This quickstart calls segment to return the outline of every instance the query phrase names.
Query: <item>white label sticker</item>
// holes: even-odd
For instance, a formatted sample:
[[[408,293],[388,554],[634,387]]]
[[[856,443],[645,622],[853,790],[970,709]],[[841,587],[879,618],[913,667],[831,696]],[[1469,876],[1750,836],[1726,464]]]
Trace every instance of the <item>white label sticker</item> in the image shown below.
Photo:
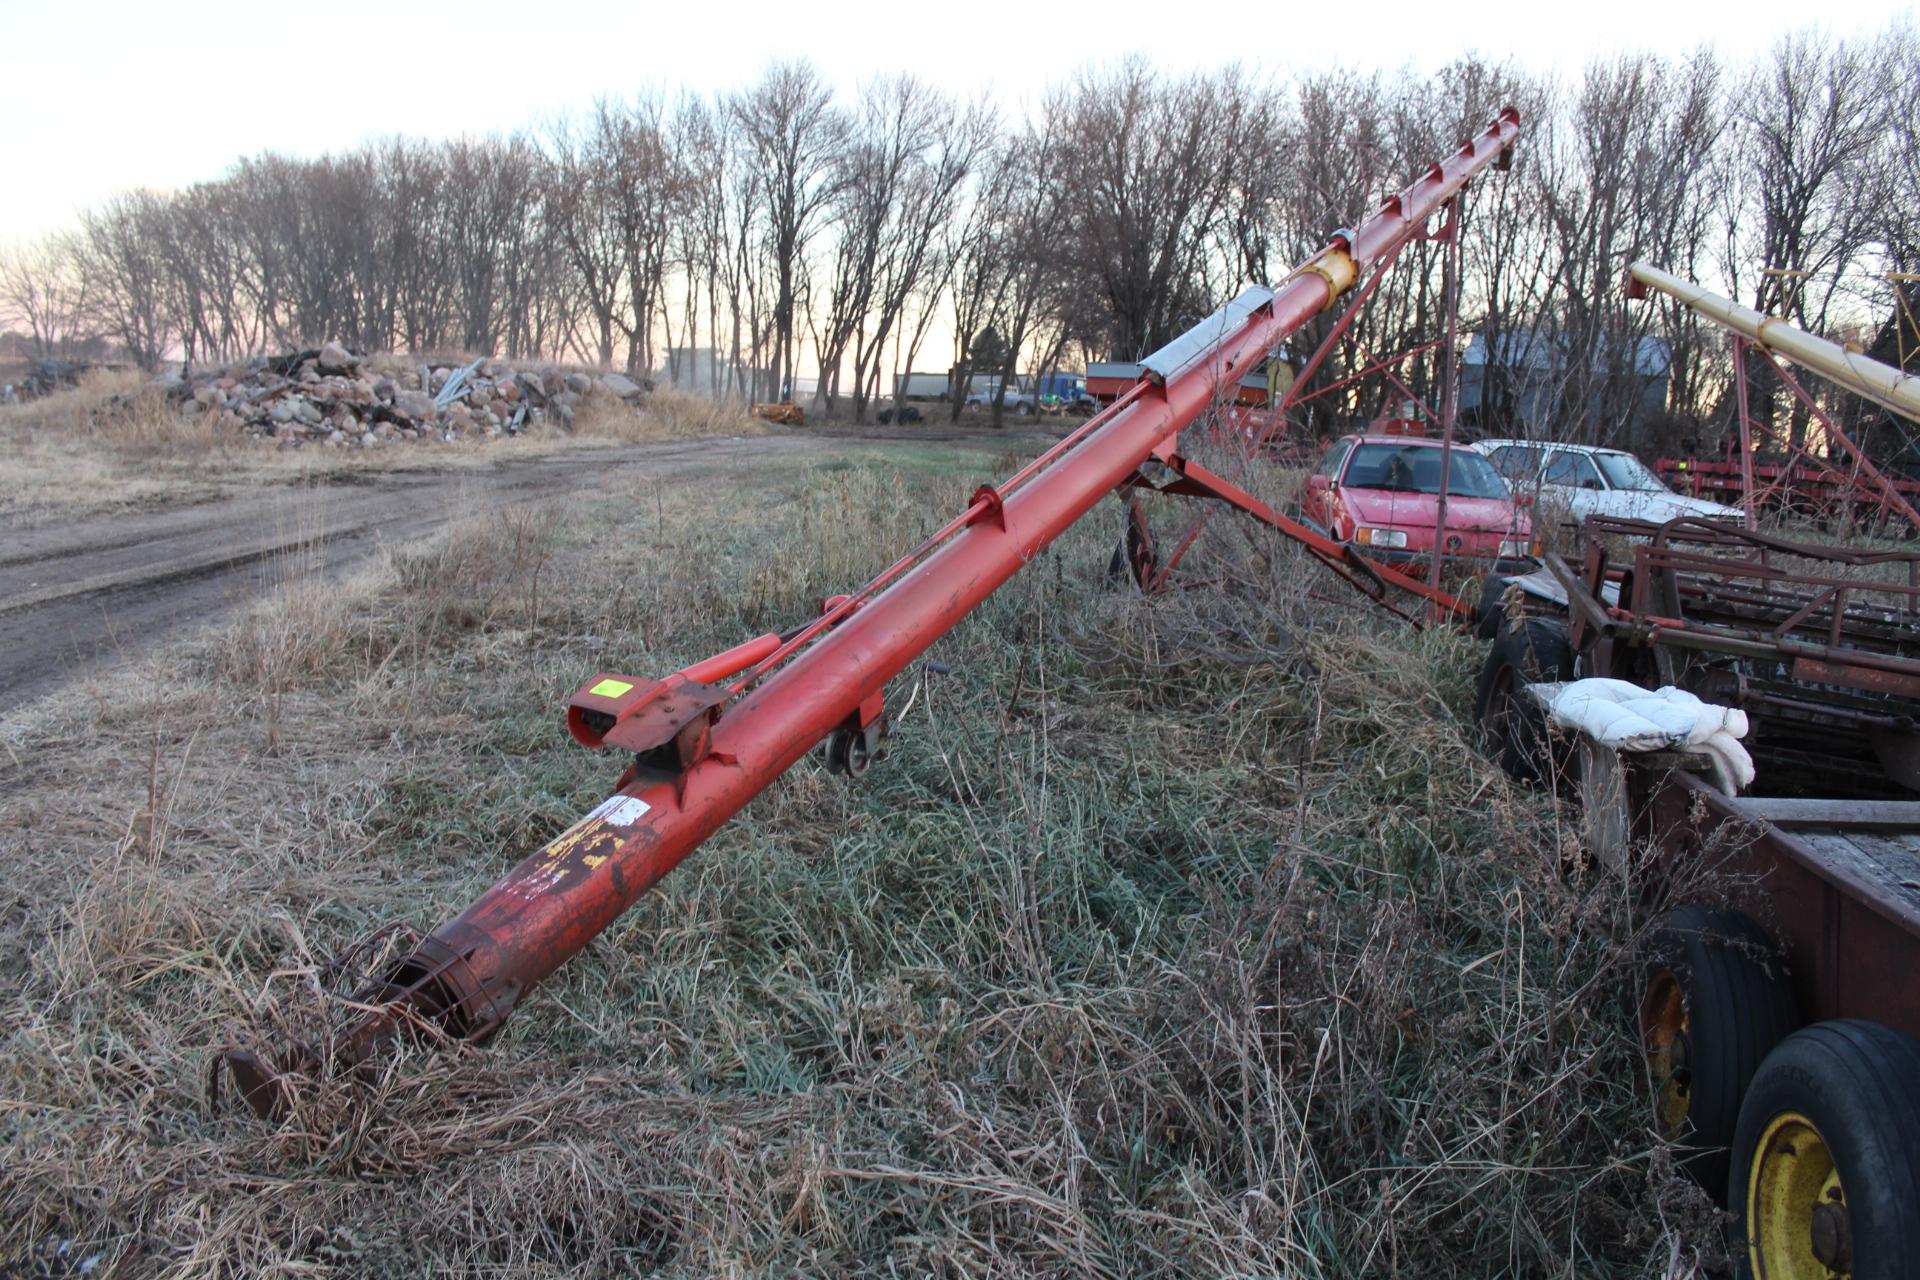
[[[610,826],[629,827],[650,811],[651,806],[640,798],[621,795],[611,796],[588,815],[589,819],[602,819]]]

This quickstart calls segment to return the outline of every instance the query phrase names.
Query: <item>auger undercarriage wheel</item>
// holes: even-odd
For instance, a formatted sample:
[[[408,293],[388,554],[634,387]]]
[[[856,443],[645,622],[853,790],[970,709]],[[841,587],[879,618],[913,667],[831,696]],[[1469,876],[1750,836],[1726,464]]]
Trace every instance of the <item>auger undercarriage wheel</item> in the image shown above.
[[[1656,931],[1639,1011],[1639,1026],[1658,1130],[1681,1149],[1683,1167],[1719,1202],[1726,1203],[1727,1176],[1742,1099],[1762,1061],[1798,1024],[1797,1010],[1785,967],[1763,930],[1743,914],[1690,904],[1665,915]]]
[[[1495,754],[1504,772],[1517,781],[1552,783],[1557,773],[1544,711],[1521,691],[1525,684],[1572,680],[1574,673],[1573,655],[1564,626],[1545,619],[1524,619],[1517,628],[1503,629],[1497,635],[1481,673],[1476,690],[1475,719],[1485,746]]]
[[[880,752],[878,743],[883,731],[877,726],[866,730],[837,729],[828,737],[825,749],[825,761],[829,772],[857,778],[863,775]]]
[[[830,772],[859,776],[865,772],[871,762],[861,735],[842,728],[830,735],[826,750],[826,762]]]
[[[1106,574],[1108,587],[1120,587],[1130,579],[1144,592],[1153,590],[1158,576],[1158,552],[1145,516],[1137,502],[1130,502],[1122,538],[1110,559]]]
[[[1765,1060],[1752,1082],[1740,1113],[1730,1191],[1741,1245],[1753,1280],[1828,1280],[1836,1276],[1870,1280],[1920,1279],[1920,1041],[1877,1023],[1838,1019],[1808,1027],[1784,1039]]]

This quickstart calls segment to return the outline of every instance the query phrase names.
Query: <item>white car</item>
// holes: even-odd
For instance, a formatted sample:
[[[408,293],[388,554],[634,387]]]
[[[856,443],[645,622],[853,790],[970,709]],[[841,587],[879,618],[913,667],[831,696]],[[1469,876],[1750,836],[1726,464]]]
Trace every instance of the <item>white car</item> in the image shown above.
[[[1565,506],[1576,521],[1595,515],[1663,522],[1683,516],[1741,520],[1742,510],[1707,500],[1675,493],[1632,453],[1593,446],[1507,439],[1477,441],[1469,447],[1485,455],[1518,494],[1534,493]]]

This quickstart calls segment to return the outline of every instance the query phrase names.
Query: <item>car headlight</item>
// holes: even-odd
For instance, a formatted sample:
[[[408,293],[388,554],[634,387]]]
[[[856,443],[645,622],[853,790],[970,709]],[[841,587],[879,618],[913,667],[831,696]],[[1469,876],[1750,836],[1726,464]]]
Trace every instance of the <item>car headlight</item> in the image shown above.
[[[1400,530],[1382,529],[1362,526],[1357,529],[1354,540],[1359,544],[1383,548],[1405,548],[1408,540],[1406,532]]]

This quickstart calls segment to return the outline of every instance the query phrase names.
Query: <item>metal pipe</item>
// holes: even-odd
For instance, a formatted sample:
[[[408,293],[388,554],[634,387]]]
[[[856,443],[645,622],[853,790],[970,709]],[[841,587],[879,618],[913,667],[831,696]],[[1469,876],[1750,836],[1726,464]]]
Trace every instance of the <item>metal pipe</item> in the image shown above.
[[[1458,369],[1457,341],[1460,279],[1460,203],[1457,195],[1449,204],[1450,217],[1444,231],[1445,247],[1444,287],[1446,298],[1446,328],[1444,344],[1438,364],[1443,377],[1441,412],[1442,449],[1438,493],[1435,512],[1435,528],[1429,567],[1429,586],[1436,594],[1440,589],[1441,571],[1444,560],[1457,399],[1456,384]]]
[[[426,938],[386,972],[371,1012],[337,1039],[325,1055],[283,1056],[278,1068],[358,1061],[385,1043],[404,1014],[427,1019],[451,1035],[480,1041],[493,1033],[528,990],[574,955],[729,819],[827,736],[873,725],[885,685],[1107,495],[1122,487],[1279,342],[1332,305],[1363,269],[1397,251],[1478,171],[1500,159],[1518,136],[1519,113],[1508,107],[1479,135],[1421,176],[1354,231],[1337,233],[1325,249],[1272,290],[1254,287],[1146,361],[1141,382],[1044,462],[1022,469],[1018,488],[986,489],[916,564],[891,568],[884,591],[846,596],[821,620],[833,622],[731,704],[723,690],[686,678],[706,663],[658,683],[603,675],[576,694],[572,710],[588,737],[606,727],[639,756],[613,795]],[[277,1115],[286,1100],[275,1068],[249,1052],[227,1053],[237,1086],[258,1112]],[[712,667],[733,669],[745,654],[735,649]],[[764,653],[766,638],[743,648]],[[601,696],[609,681],[624,691]]]
[[[1644,289],[1653,289],[1670,296],[1697,313],[1771,351],[1827,377],[1852,392],[1914,420],[1920,422],[1920,379],[1835,343],[1809,334],[1777,317],[1768,316],[1643,262],[1630,265],[1631,296],[1644,296]]]

